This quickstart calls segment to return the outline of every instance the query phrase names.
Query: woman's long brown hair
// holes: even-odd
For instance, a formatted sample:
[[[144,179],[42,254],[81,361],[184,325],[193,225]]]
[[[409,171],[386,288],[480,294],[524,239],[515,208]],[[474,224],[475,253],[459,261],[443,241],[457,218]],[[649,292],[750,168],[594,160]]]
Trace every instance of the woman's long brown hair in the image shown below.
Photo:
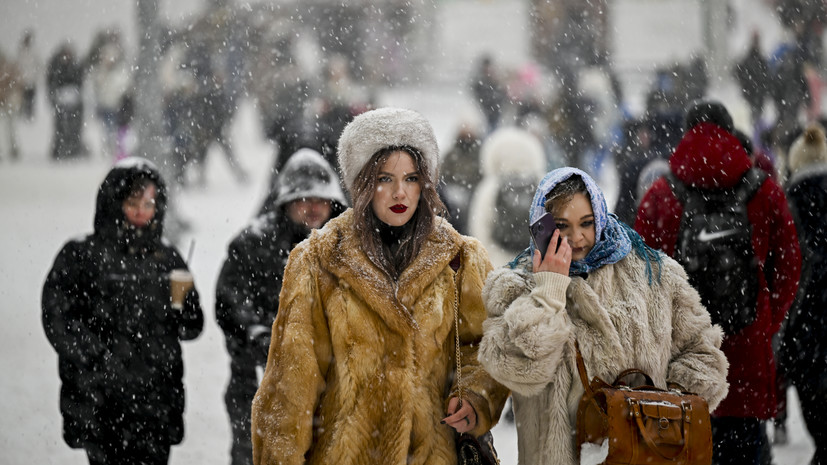
[[[374,154],[361,170],[354,181],[352,189],[355,228],[359,234],[363,250],[374,263],[388,273],[393,279],[397,279],[418,254],[422,245],[434,227],[436,217],[447,215],[447,210],[436,191],[436,180],[429,178],[430,168],[417,149],[412,147],[402,146],[400,147],[387,147]],[[407,235],[402,239],[399,251],[395,257],[388,257],[379,234],[380,221],[374,213],[371,204],[376,188],[377,176],[381,167],[390,155],[398,151],[404,151],[412,157],[419,173],[421,192],[416,211],[407,225]]]

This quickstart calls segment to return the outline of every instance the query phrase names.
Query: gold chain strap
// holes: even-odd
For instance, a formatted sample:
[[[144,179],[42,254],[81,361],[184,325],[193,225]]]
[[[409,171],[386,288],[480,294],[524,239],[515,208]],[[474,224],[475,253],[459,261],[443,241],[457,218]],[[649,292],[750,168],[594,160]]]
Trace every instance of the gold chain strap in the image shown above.
[[[454,279],[455,286],[454,293],[454,300],[453,305],[455,325],[455,348],[456,352],[455,356],[456,362],[456,380],[459,403],[458,409],[462,404],[464,393],[461,376],[461,353],[460,349],[459,326],[458,301],[459,293],[457,274],[455,272]]]

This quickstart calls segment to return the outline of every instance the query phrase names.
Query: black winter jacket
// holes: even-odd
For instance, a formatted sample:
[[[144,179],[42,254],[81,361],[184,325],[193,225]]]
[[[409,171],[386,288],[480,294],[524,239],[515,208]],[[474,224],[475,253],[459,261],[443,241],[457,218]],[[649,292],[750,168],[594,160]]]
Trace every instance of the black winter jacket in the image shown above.
[[[153,444],[177,444],[182,440],[184,404],[183,365],[180,341],[197,338],[203,328],[203,316],[195,288],[188,293],[183,310],[171,309],[168,277],[171,270],[188,268],[179,253],[160,239],[166,201],[163,183],[153,165],[128,159],[112,169],[99,190],[94,232],[83,239],[71,240],[61,249],[45,282],[42,298],[42,318],[47,337],[57,353],[62,384],[60,404],[64,422],[64,439],[72,447],[116,441],[131,441],[136,448]],[[149,177],[157,186],[156,217],[148,226],[139,230],[127,226],[121,208],[133,181],[140,176]]]
[[[216,319],[224,332],[229,353],[236,363],[264,366],[266,362],[271,327],[277,313],[284,270],[290,251],[310,234],[308,229],[289,220],[283,208],[292,201],[304,198],[323,198],[331,201],[331,219],[346,209],[346,201],[337,176],[328,162],[316,151],[304,148],[291,155],[280,174],[276,189],[269,195],[258,216],[229,245],[227,258],[220,273],[216,287]]]
[[[827,163],[809,166],[795,173],[787,183],[787,196],[791,211],[795,219],[802,251],[802,276],[796,300],[788,315],[780,366],[794,383],[818,383],[827,392],[827,246]]]

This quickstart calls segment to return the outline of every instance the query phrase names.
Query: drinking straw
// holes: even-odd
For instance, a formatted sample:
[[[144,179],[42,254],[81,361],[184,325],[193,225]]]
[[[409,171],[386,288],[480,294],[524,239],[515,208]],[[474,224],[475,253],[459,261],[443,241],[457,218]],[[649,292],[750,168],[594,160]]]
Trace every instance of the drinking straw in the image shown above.
[[[195,244],[195,240],[194,237],[191,241],[187,256],[186,262],[184,262],[188,265],[190,264],[193,256]]]

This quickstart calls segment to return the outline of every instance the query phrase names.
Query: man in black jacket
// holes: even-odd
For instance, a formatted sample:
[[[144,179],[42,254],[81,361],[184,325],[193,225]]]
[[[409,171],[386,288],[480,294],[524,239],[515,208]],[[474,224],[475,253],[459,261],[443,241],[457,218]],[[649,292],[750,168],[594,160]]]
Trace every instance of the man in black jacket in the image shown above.
[[[304,148],[297,151],[290,157],[279,174],[278,191],[269,195],[260,215],[231,242],[226,259],[219,276],[216,288],[216,318],[224,333],[231,360],[231,376],[225,397],[233,435],[231,454],[231,465],[252,464],[252,451],[250,426],[251,404],[258,386],[257,368],[266,365],[270,339],[270,331],[277,312],[284,269],[290,252],[296,245],[307,237],[312,229],[318,228],[345,209],[346,201],[338,178],[329,163],[316,151]]]

